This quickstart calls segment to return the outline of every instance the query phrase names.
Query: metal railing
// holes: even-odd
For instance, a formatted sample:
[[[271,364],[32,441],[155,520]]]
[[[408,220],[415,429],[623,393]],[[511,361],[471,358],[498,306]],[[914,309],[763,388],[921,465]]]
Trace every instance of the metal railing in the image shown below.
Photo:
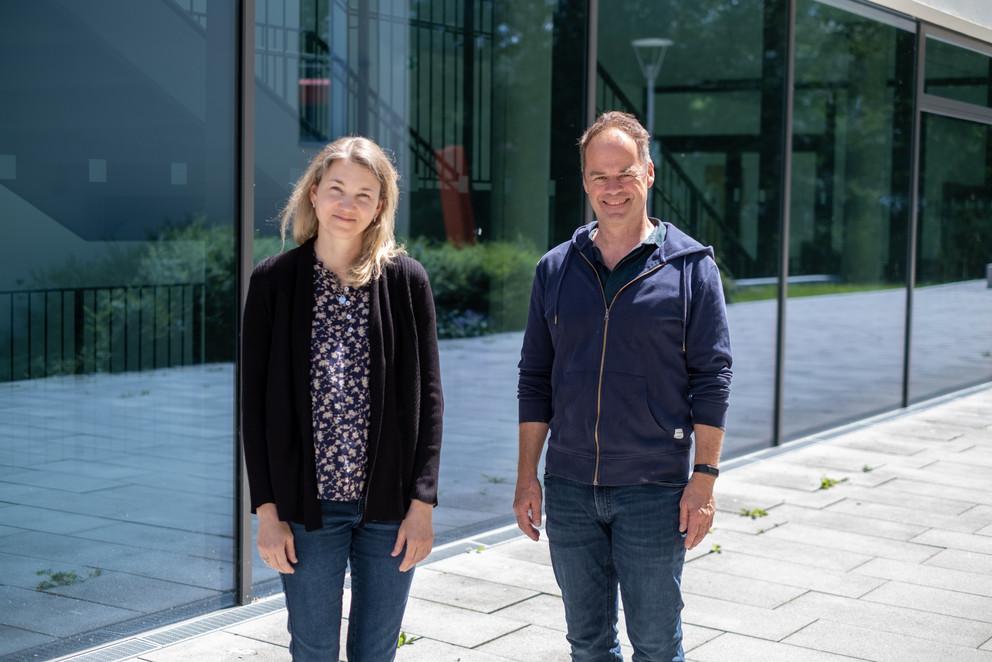
[[[168,284],[0,291],[0,382],[60,375],[130,372],[204,363],[205,285],[201,283]]]

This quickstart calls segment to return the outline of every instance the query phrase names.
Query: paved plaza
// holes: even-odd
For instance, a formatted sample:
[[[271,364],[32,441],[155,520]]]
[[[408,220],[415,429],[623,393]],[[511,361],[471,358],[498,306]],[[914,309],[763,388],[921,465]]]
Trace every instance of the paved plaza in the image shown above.
[[[0,385],[0,628],[0,657],[77,636],[81,647],[176,618],[228,604],[234,585],[234,452],[232,446],[233,368],[229,365],[208,365],[151,372],[38,379]],[[509,524],[516,460],[516,369],[521,333],[507,333],[479,338],[441,341],[446,407],[439,507],[435,515],[438,545]],[[904,305],[902,290],[790,300],[787,344],[785,421],[787,429],[802,430],[897,405],[902,339],[897,321]],[[926,290],[916,303],[934,323],[914,329],[914,365],[920,366],[919,393],[939,391],[968,379],[992,379],[992,291],[977,282]],[[737,360],[725,458],[767,445],[770,436],[774,353],[775,302],[731,304],[729,310]],[[735,484],[741,497],[763,495],[771,483],[749,486],[721,479],[724,491]],[[277,576],[255,557],[254,579],[272,589]],[[488,558],[522,548],[514,542]],[[858,476],[858,483],[885,474]]]
[[[696,662],[880,662],[992,662],[992,396],[992,389],[987,389],[780,452],[749,457],[736,463],[718,479],[718,517],[709,538],[689,554],[683,580],[686,657]],[[553,662],[569,660],[560,593],[553,577],[547,546],[514,534],[511,528],[440,548],[417,571],[403,629],[406,641],[397,654],[398,662]],[[226,613],[261,611],[266,613],[208,633],[194,627],[218,618],[210,615],[179,627],[197,635],[166,647],[169,631],[153,632],[126,643],[142,653],[130,662],[289,660],[286,615],[277,596]],[[630,659],[629,641],[621,626],[625,658]],[[110,658],[83,655],[77,662]]]

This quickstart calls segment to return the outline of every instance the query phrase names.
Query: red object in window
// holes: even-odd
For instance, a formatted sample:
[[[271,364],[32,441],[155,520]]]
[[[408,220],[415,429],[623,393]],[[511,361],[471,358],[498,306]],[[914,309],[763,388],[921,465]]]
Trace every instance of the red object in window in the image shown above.
[[[470,192],[470,178],[465,158],[464,148],[460,145],[451,145],[435,150],[435,154],[439,180],[443,220],[447,239],[456,246],[471,245],[476,242],[476,232]]]

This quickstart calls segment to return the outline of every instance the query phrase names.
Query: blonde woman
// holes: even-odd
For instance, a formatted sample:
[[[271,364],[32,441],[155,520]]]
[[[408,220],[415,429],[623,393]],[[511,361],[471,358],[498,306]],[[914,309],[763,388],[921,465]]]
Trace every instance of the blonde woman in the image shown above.
[[[298,247],[260,263],[251,278],[244,316],[242,352],[242,432],[253,510],[258,516],[257,548],[264,563],[281,573],[286,599],[293,660],[337,662],[345,569],[351,566],[351,596],[347,648],[349,662],[393,660],[414,566],[429,554],[433,543],[432,511],[436,498],[443,409],[433,299],[425,270],[394,243],[394,219],[398,200],[397,171],[379,146],[364,137],[346,137],[325,146],[297,183],[282,216],[283,238],[290,228]]]

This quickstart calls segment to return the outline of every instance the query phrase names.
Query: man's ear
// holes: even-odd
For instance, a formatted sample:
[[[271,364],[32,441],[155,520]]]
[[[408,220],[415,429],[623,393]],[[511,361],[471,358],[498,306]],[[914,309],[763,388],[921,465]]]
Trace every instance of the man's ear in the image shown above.
[[[647,170],[646,174],[647,176],[647,188],[650,189],[653,185],[655,178],[655,173],[654,166],[653,162],[649,159],[647,165]]]

